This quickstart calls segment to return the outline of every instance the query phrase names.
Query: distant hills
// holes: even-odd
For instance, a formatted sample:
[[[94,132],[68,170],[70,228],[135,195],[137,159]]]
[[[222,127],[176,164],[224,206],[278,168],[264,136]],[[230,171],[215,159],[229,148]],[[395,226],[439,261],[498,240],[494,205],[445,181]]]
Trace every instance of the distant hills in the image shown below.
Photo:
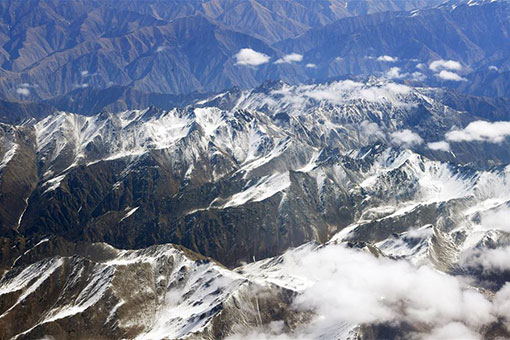
[[[115,96],[123,98],[124,105],[118,104],[111,109],[133,108],[130,103],[158,104],[162,102],[173,103],[173,97],[196,93],[213,93],[234,87],[251,88],[269,80],[283,80],[291,84],[308,83],[343,77],[353,74],[357,76],[384,75],[397,81],[455,88],[465,92],[488,96],[509,96],[510,6],[506,1],[485,2],[395,1],[217,1],[95,1],[89,0],[60,2],[47,0],[9,1],[0,2],[0,98],[11,101],[27,101],[61,103],[82,98],[78,93],[98,92],[108,89],[106,99]],[[81,112],[99,111],[109,103],[97,106],[84,102],[69,104],[72,109]],[[455,62],[453,69],[439,65],[432,71],[430,63],[440,60]]]

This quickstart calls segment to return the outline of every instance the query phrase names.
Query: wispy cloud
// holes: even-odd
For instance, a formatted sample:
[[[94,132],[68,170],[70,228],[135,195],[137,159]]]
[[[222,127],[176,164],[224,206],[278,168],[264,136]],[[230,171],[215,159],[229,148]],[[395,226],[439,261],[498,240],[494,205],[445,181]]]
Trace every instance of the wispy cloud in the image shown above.
[[[427,147],[432,150],[438,151],[442,151],[446,152],[450,151],[450,146],[448,142],[444,141],[440,141],[436,142],[432,142],[427,144]]]
[[[411,79],[415,81],[425,81],[427,78],[427,76],[420,72],[413,72],[411,75]]]
[[[374,86],[350,80],[346,80],[327,84],[323,84],[303,86],[285,86],[278,90],[273,91],[272,94],[281,96],[280,102],[287,105],[291,105],[294,110],[299,110],[311,100],[326,101],[335,105],[340,105],[359,99],[369,102],[390,102],[394,105],[408,105],[402,101],[401,96],[407,94],[412,89],[405,85],[393,83],[388,83],[378,86]]]
[[[31,94],[30,88],[34,88],[38,86],[37,85],[33,85],[29,83],[20,83],[16,89],[16,93],[23,96],[27,96]]]
[[[484,248],[480,249],[471,249],[465,252],[461,255],[460,262],[461,266],[468,268],[475,268],[483,270],[485,272],[501,272],[510,270],[510,261],[508,260],[510,257],[510,246],[502,247],[491,249]],[[506,215],[502,218],[507,219],[508,215]]]
[[[406,147],[409,147],[421,144],[423,143],[423,139],[416,133],[415,133],[408,129],[402,129],[404,130],[397,131],[390,134],[393,143],[399,145]]]
[[[510,136],[510,122],[502,121],[498,122],[476,121],[470,123],[463,129],[455,129],[446,133],[445,137],[447,141],[454,142],[459,142],[480,141],[494,143],[502,143],[506,137]]]
[[[418,63],[416,66],[417,69],[422,70],[426,69],[426,65],[422,63]]]
[[[423,338],[428,340],[447,339],[481,339],[480,335],[476,332],[470,329],[465,325],[463,323],[454,321],[443,326],[433,329],[431,333]]]
[[[275,64],[292,63],[296,62],[300,62],[303,60],[303,56],[300,54],[294,53],[290,53],[292,54],[288,54],[281,58],[276,61],[275,60]]]
[[[493,313],[501,317],[505,322],[507,329],[510,329],[510,283],[506,283],[495,295],[493,301]]]
[[[388,71],[386,73],[386,77],[390,79],[400,79],[408,76],[408,74],[406,73],[401,73],[401,68],[397,67],[393,67]]]
[[[366,121],[361,122],[360,127],[360,131],[363,136],[368,137],[374,136],[372,137],[384,138],[384,134],[383,132],[377,123],[364,120]]]
[[[423,81],[427,79],[427,76],[420,72],[407,73],[407,72],[402,73],[402,72],[401,68],[397,67],[392,67],[385,73],[385,77],[389,79],[409,79],[415,81]]]

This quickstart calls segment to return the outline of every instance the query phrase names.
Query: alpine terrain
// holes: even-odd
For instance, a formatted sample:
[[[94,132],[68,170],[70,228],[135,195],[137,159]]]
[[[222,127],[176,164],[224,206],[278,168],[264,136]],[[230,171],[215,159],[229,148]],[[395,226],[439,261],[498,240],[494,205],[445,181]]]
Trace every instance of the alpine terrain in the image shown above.
[[[112,1],[108,0],[7,0],[0,2],[0,276],[0,339],[510,339],[510,2],[503,0],[436,1],[364,0],[189,0]]]

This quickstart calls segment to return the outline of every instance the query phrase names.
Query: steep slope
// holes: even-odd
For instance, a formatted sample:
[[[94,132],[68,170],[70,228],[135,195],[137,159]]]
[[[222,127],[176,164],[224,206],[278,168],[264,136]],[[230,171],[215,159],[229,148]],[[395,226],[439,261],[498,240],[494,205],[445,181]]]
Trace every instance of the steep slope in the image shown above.
[[[472,93],[479,96],[502,97],[510,98],[510,86],[508,83],[510,78],[509,71],[502,67],[502,70],[493,67],[487,70],[481,70],[468,75],[469,81],[459,83],[458,89],[463,92]]]
[[[301,0],[295,1],[272,1],[268,0],[256,1],[214,1],[206,2],[203,6],[205,15],[210,15],[219,22],[241,32],[252,35],[269,43],[273,43],[302,34],[311,28],[319,27],[345,17],[364,15],[372,13],[388,11],[409,10],[431,6],[439,4],[439,1],[425,1],[415,0],[403,2],[390,0],[384,1],[366,1],[322,0],[310,2]]]

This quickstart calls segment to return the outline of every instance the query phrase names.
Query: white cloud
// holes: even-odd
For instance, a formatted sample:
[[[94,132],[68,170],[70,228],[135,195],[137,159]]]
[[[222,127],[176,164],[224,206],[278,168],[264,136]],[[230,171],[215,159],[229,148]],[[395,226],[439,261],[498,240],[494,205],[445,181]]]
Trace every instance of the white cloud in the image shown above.
[[[388,83],[383,86],[379,87],[367,87],[361,88],[357,94],[352,97],[366,100],[370,102],[378,102],[391,101],[395,105],[401,104],[399,101],[399,96],[410,92],[410,88],[408,86],[394,83]]]
[[[272,91],[273,95],[282,96],[278,99],[282,104],[291,105],[293,110],[302,110],[310,99],[320,101],[327,101],[335,105],[342,105],[350,102],[354,100],[364,100],[370,102],[391,102],[394,106],[405,105],[409,105],[402,101],[401,95],[407,94],[412,88],[401,84],[390,83],[374,86],[350,80],[346,80],[326,84],[295,86],[284,86],[278,90]]]
[[[377,123],[364,120],[366,121],[361,122],[360,127],[360,133],[366,137],[370,137],[372,136],[380,138],[384,138],[384,134],[383,132]]]
[[[422,144],[423,143],[423,139],[417,134],[408,129],[404,129],[404,130],[397,131],[390,134],[393,143],[406,147],[410,147],[416,145]]]
[[[510,283],[506,283],[495,295],[491,302],[482,292],[470,286],[470,281],[466,278],[445,273],[426,265],[417,266],[408,261],[373,255],[368,251],[347,248],[342,244],[330,244],[318,247],[309,244],[287,252],[277,261],[271,261],[264,264],[251,264],[242,269],[244,273],[254,273],[256,277],[267,277],[268,282],[279,282],[296,291],[297,295],[291,306],[293,310],[308,313],[313,312],[312,319],[289,332],[284,333],[284,324],[276,322],[245,330],[230,339],[254,338],[291,339],[344,338],[350,330],[361,324],[388,324],[398,328],[401,322],[415,328],[406,338],[419,339],[477,339],[482,338],[478,331],[486,330],[500,320],[510,331]]]
[[[28,96],[30,94],[30,90],[28,88],[24,87],[19,87],[16,89],[16,93],[21,95],[24,96]]]
[[[477,339],[481,339],[480,335],[467,327],[463,324],[459,322],[453,322],[438,328],[436,328],[428,335],[423,337],[428,340],[449,339],[460,339],[464,340]]]
[[[295,336],[291,338],[287,335],[282,333],[284,326],[283,321],[273,321],[268,324],[262,325],[259,327],[252,328],[240,333],[227,336],[226,340],[234,340],[257,339],[285,340],[302,340]]]
[[[427,76],[420,72],[414,72],[410,74],[406,72],[402,73],[401,72],[401,68],[397,67],[391,67],[385,74],[386,78],[391,79],[404,79],[402,78],[410,79],[414,81],[423,81],[427,79]]]
[[[445,136],[446,140],[453,142],[476,141],[480,141],[494,143],[502,143],[506,137],[510,136],[510,122],[506,122],[502,121],[498,122],[476,121],[471,123],[463,129],[449,131]]]
[[[318,65],[311,63],[306,64],[306,67],[309,68],[316,68],[317,66]]]
[[[510,270],[510,246],[506,247],[502,247],[493,249],[471,249],[461,254],[460,263],[463,267],[474,268],[481,268],[485,272],[498,272]],[[504,219],[508,219],[508,210],[506,216],[500,216]],[[510,225],[507,221],[507,226]]]
[[[494,248],[481,248],[477,247],[466,250],[460,255],[459,264],[463,267],[480,269],[484,272],[492,273],[497,272],[510,271],[510,261],[507,260],[510,258],[510,245]],[[489,231],[497,230],[508,233],[510,232],[510,219],[507,217],[510,216],[510,207],[505,205],[495,208],[486,210],[479,213],[479,222],[474,225],[476,231],[482,231],[486,233]]]
[[[425,81],[427,78],[427,76],[420,72],[413,72],[411,75],[411,79],[415,81]]]
[[[422,63],[418,63],[416,66],[416,68],[420,70],[424,70],[426,67],[426,65]]]
[[[401,69],[402,68],[397,67],[393,67],[388,71],[386,73],[386,77],[390,79],[400,79],[405,77],[409,75],[406,73],[400,73]]]
[[[499,70],[497,66],[491,65],[487,68],[492,71],[497,71]]]
[[[434,72],[437,72],[441,70],[451,70],[460,71],[462,70],[462,66],[459,62],[452,60],[446,60],[440,59],[442,60],[437,60],[430,63],[429,68],[431,70]]]
[[[381,55],[383,56],[380,56],[375,60],[385,62],[390,62],[392,63],[398,61],[398,59],[399,58],[386,55]]]
[[[448,142],[444,141],[439,141],[437,142],[432,142],[427,144],[427,147],[432,150],[443,151],[447,152],[450,151],[450,146]]]
[[[89,71],[85,70],[83,71],[81,71],[81,75],[82,77],[86,77],[89,73]]]
[[[442,70],[437,74],[435,75],[439,78],[450,81],[466,81],[467,79],[462,77],[459,75],[455,73],[450,71]]]
[[[157,53],[159,53],[164,51],[169,47],[167,46],[158,46],[156,50]]]
[[[510,283],[507,282],[495,295],[493,301],[493,313],[503,318],[506,322],[506,327],[510,332]]]
[[[427,79],[427,78],[423,73],[419,72],[413,72],[412,74],[406,73],[408,72],[401,73],[401,68],[397,67],[391,67],[385,74],[386,78],[391,79],[404,79],[402,78],[410,79],[416,81],[423,81]]]
[[[292,54],[288,54],[281,58],[276,61],[275,64],[290,63],[296,62],[300,62],[303,60],[303,56],[300,54],[294,53],[290,53]]]
[[[243,48],[235,55],[236,59],[236,65],[251,66],[257,66],[269,62],[270,58],[268,55],[255,51],[249,48]]]
[[[416,267],[403,260],[393,260],[382,257],[377,258],[369,253],[331,244],[316,250],[303,250],[287,252],[283,258],[282,269],[279,273],[292,277],[305,279],[306,287],[296,299],[293,305],[299,310],[314,310],[317,317],[309,324],[297,330],[295,334],[291,334],[290,338],[319,338],[325,330],[334,332],[337,328],[353,326],[364,323],[389,323],[408,322],[421,328],[421,337],[427,338],[436,334],[465,335],[477,335],[473,330],[495,320],[491,312],[491,303],[481,294],[456,277],[444,274],[426,266]]]
[[[510,215],[510,208],[505,206],[500,208],[484,211],[481,215],[481,224],[484,229],[493,229],[500,230],[506,232],[510,232],[510,219],[508,218]],[[510,256],[510,250],[509,253]],[[510,269],[510,263],[509,266]]]
[[[343,58],[339,56],[334,59],[334,60],[338,62],[343,61]]]

